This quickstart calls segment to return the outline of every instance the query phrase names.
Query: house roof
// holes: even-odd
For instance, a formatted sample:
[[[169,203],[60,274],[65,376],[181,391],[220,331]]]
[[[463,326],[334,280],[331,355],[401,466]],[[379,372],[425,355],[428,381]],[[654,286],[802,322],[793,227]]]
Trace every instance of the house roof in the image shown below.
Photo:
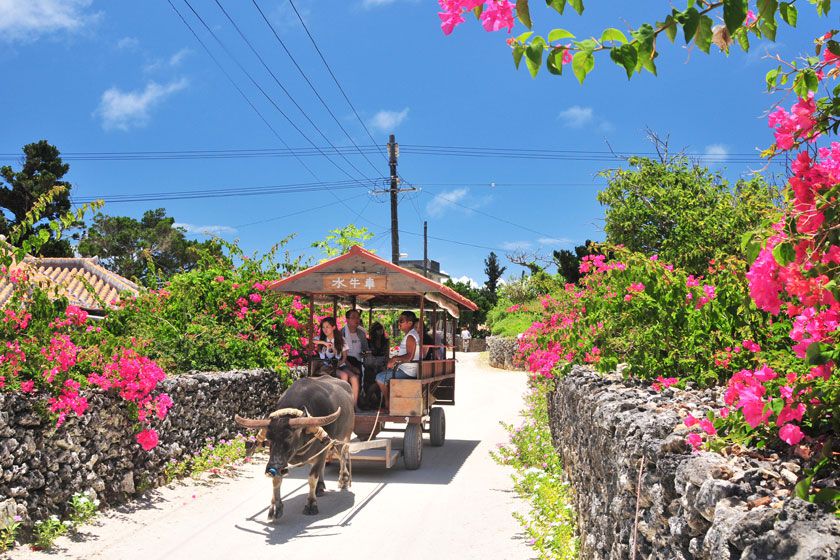
[[[332,290],[324,288],[324,280],[327,276],[339,274],[376,274],[390,277],[387,288],[370,291],[359,290],[357,294],[344,291],[340,295],[355,295],[359,300],[374,306],[389,305],[403,305],[415,302],[414,297],[424,295],[433,301],[443,299],[469,310],[477,310],[477,305],[451,288],[441,284],[412,271],[392,263],[358,246],[353,246],[347,253],[309,268],[286,278],[269,283],[267,287],[271,289],[311,297],[336,295]]]
[[[98,262],[98,258],[43,258],[26,256],[23,261],[13,264],[12,269],[24,269],[32,280],[39,283],[42,287],[58,295],[67,297],[69,303],[90,311],[102,311],[113,306],[112,302],[123,292],[129,292],[137,296],[140,290],[139,286],[127,279],[102,267]],[[4,305],[12,294],[14,288],[6,274],[0,277],[0,306]]]

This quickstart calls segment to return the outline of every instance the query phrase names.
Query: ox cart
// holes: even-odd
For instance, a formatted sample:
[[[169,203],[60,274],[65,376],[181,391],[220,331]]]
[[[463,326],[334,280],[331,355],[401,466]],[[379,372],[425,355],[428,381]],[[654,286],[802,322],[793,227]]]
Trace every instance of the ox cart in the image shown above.
[[[354,430],[358,438],[350,443],[350,452],[354,454],[354,461],[379,461],[389,469],[401,453],[391,448],[391,439],[374,439],[382,431],[403,431],[402,455],[407,470],[417,469],[421,465],[424,433],[428,433],[431,446],[444,446],[446,432],[444,405],[455,405],[456,351],[453,341],[461,309],[476,310],[477,305],[450,288],[414,272],[387,261],[355,245],[347,253],[270,284],[270,289],[300,296],[309,300],[309,351],[313,350],[315,304],[331,304],[334,315],[339,306],[368,312],[368,331],[375,309],[419,310],[419,332],[422,339],[424,325],[431,344],[421,344],[417,379],[392,379],[386,409],[356,412]],[[310,363],[309,375],[313,375],[313,367]]]

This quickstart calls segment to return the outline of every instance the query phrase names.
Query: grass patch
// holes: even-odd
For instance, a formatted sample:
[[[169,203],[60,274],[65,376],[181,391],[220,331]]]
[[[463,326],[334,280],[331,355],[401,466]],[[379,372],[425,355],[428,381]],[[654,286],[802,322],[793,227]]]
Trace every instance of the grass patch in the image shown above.
[[[208,472],[214,475],[220,475],[234,463],[247,457],[246,449],[247,444],[255,439],[253,435],[249,436],[238,435],[229,440],[222,439],[217,442],[211,439],[207,439],[205,447],[179,461],[172,460],[164,467],[164,473],[167,483],[186,476],[197,477],[203,473]]]
[[[575,516],[570,486],[564,482],[561,461],[552,444],[547,411],[547,396],[549,388],[546,383],[532,386],[526,400],[527,406],[523,413],[525,420],[519,427],[503,423],[510,435],[510,442],[490,453],[496,462],[513,468],[514,487],[521,498],[529,502],[530,510],[527,514],[514,514],[529,537],[528,543],[538,554],[540,560],[577,560],[579,550],[575,527]]]

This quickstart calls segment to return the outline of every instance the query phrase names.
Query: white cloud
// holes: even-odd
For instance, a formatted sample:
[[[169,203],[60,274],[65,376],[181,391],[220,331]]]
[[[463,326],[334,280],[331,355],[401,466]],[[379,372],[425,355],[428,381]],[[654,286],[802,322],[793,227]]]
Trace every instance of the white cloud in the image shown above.
[[[714,144],[706,147],[705,150],[703,159],[707,162],[722,162],[727,160],[729,152],[725,145],[719,144]]]
[[[557,245],[571,243],[572,240],[565,238],[548,238],[544,237],[537,240],[539,244],[544,245]]]
[[[102,94],[100,104],[95,113],[102,118],[102,127],[107,130],[113,129],[126,130],[131,128],[144,126],[148,122],[150,109],[158,104],[171,95],[187,87],[187,79],[182,79],[163,85],[150,81],[142,91],[122,91],[115,87],[110,88]]]
[[[501,247],[505,250],[510,251],[523,250],[528,249],[532,247],[532,243],[529,241],[510,241],[506,242],[502,242]]]
[[[189,48],[183,48],[171,56],[169,60],[169,65],[173,67],[177,66],[181,62],[182,62],[184,58],[192,52]]]
[[[466,275],[457,278],[453,278],[454,281],[457,282],[465,283],[474,288],[480,288],[481,286],[477,281]]]
[[[186,232],[211,236],[219,236],[223,234],[231,234],[236,233],[237,230],[233,227],[220,225],[213,225],[201,226],[184,223],[174,223],[172,227],[184,229]]]
[[[594,110],[590,107],[583,107],[576,105],[568,108],[561,112],[558,116],[560,120],[564,121],[565,125],[571,128],[580,128],[591,122],[594,117]]]
[[[370,119],[369,124],[383,132],[391,132],[407,118],[409,112],[409,108],[406,108],[401,111],[382,110],[375,114],[372,119]]]
[[[448,210],[460,203],[469,193],[469,189],[465,188],[450,190],[437,194],[432,200],[427,203],[426,208],[427,213],[434,217],[439,217]]]
[[[139,46],[139,40],[136,38],[127,36],[122,38],[118,41],[116,45],[118,49],[129,50],[133,50]]]
[[[81,31],[85,26],[94,23],[101,14],[85,12],[92,0],[0,0],[0,40],[12,41],[21,40],[34,40],[43,35],[64,31],[71,32]]]

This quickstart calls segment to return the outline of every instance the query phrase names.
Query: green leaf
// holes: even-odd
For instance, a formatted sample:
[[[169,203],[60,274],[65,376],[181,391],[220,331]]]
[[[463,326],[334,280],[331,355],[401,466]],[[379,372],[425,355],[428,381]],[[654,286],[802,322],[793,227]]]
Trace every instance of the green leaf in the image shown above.
[[[795,486],[794,491],[795,496],[803,500],[808,500],[813,475],[800,480]]]
[[[532,27],[532,23],[530,14],[529,9],[528,0],[516,0],[516,13],[517,17],[520,21],[526,28],[531,29]]]
[[[582,14],[584,10],[583,0],[568,0],[569,5],[571,5],[574,10],[579,14],[577,15],[582,15]]]
[[[816,0],[818,16],[822,16],[826,14],[830,11],[831,4],[831,0]]]
[[[750,47],[749,38],[745,28],[741,28],[735,35],[740,47],[741,47],[744,52],[748,52]]]
[[[50,238],[50,234],[49,230],[45,229],[40,229],[38,232],[38,238],[42,244],[47,242]]]
[[[681,13],[676,14],[675,19],[683,26],[684,36],[686,44],[690,43],[690,42],[695,35],[700,21],[700,14],[695,8],[691,7]]]
[[[819,81],[813,69],[807,68],[798,73],[794,78],[793,91],[801,98],[807,98],[810,91],[816,91],[819,85]]]
[[[512,51],[515,66],[518,70],[523,55],[526,49],[521,45],[515,45]]]
[[[554,9],[562,15],[564,11],[566,3],[566,0],[546,0],[546,5]]]
[[[551,74],[558,75],[562,75],[562,60],[563,54],[566,49],[562,48],[553,49],[549,52],[546,63],[546,67]]]
[[[542,58],[545,48],[545,42],[543,38],[538,35],[525,49],[526,64],[532,77],[535,78],[542,64]]]
[[[767,72],[765,79],[768,91],[772,90],[776,85],[777,80],[780,72],[781,72],[781,66],[778,67]]]
[[[628,79],[630,79],[636,67],[638,60],[638,53],[633,44],[625,44],[620,46],[612,48],[610,51],[610,58],[617,64],[624,67],[627,73]]]
[[[778,8],[778,4],[777,0],[757,0],[756,4],[758,8],[760,18],[766,21],[775,22],[775,13]]]
[[[781,266],[786,266],[795,260],[796,256],[795,250],[792,244],[788,242],[783,242],[775,246],[772,253],[777,263]]]
[[[598,46],[597,42],[593,39],[585,39],[585,40],[573,43],[578,47],[579,50],[590,53],[594,51]]]
[[[772,41],[775,41],[777,28],[777,24],[773,21],[763,21],[759,24],[759,28],[765,37]]]
[[[575,75],[582,85],[588,73],[591,72],[594,67],[594,57],[592,53],[586,52],[579,52],[574,55],[572,62],[572,68]]]
[[[806,361],[809,366],[816,366],[825,364],[827,360],[823,354],[824,346],[819,342],[812,342],[806,350]]]
[[[473,12],[477,20],[478,19],[479,19],[483,12],[483,4],[480,4],[473,9]]]
[[[798,12],[796,7],[794,4],[786,2],[781,2],[779,8],[780,14],[783,20],[791,26],[796,28],[798,17]]]
[[[521,34],[517,37],[516,36],[516,41],[517,41],[521,43],[525,43],[534,33],[533,31],[528,31]]]
[[[826,46],[827,50],[836,56],[840,56],[840,43],[833,39],[827,40]]]
[[[819,504],[823,503],[827,503],[835,501],[840,501],[840,489],[834,488],[822,488],[819,492],[815,494],[813,498],[813,502]]]
[[[565,38],[569,38],[574,39],[575,35],[564,29],[558,28],[550,31],[548,35],[548,41],[551,43],[558,41]]]
[[[665,20],[659,27],[664,29],[664,31],[668,39],[673,43],[674,43],[677,31],[677,24],[672,15],[668,15]]]
[[[603,31],[599,42],[603,43],[609,41],[616,41],[622,44],[626,44],[628,41],[624,33],[617,29],[613,28],[609,28]]]
[[[709,16],[702,15],[694,39],[697,46],[704,52],[708,54],[710,51],[711,41],[713,34],[712,29],[713,21]]]
[[[729,32],[733,34],[745,21],[748,9],[747,0],[724,0],[723,15],[724,21]]]

